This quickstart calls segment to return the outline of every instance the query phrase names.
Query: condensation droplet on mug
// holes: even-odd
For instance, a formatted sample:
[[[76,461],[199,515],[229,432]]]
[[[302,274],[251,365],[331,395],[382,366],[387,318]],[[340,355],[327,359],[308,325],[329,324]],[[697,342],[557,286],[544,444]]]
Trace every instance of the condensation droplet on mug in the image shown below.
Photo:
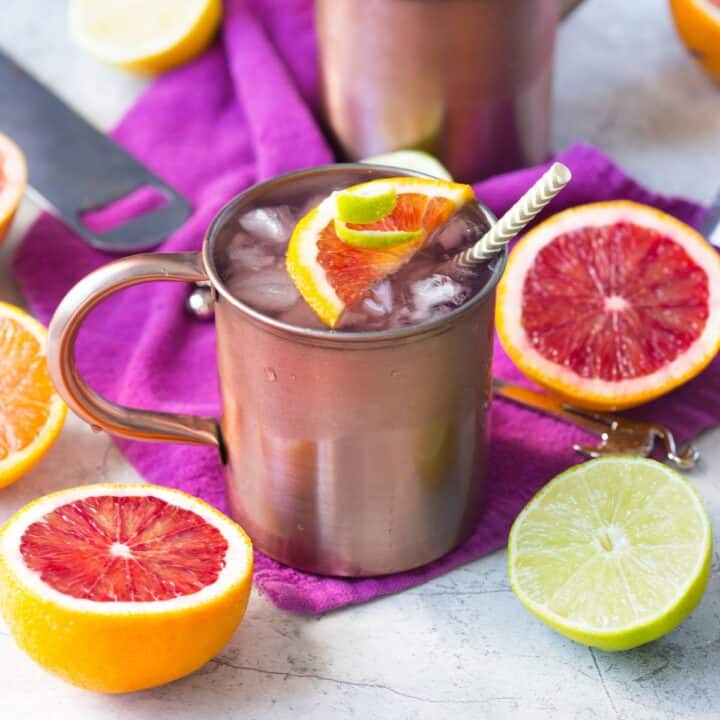
[[[393,377],[399,377],[400,373],[400,371],[396,369],[392,369],[390,374],[392,378]]]
[[[290,374],[290,379],[291,381],[295,381],[296,379],[296,375],[294,374]]]
[[[265,367],[264,372],[266,379],[270,382],[275,382],[277,379],[277,373],[273,368],[269,367]]]

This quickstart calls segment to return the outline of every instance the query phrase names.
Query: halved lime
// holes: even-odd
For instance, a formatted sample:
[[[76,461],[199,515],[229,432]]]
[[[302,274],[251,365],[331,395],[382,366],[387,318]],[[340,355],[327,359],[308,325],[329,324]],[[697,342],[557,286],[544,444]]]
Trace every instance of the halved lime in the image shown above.
[[[608,651],[627,650],[670,633],[700,601],[709,579],[712,547],[711,528],[703,503],[690,483],[675,471],[651,459],[618,456],[597,459],[574,467],[557,476],[534,497],[515,520],[508,543],[508,568],[512,587],[520,601],[542,621],[573,640]]]
[[[371,184],[365,184],[353,190],[341,191],[336,194],[336,202],[338,217],[341,221],[358,224],[366,224],[375,222],[389,215],[395,206],[397,197],[394,187],[387,185],[378,187]]]
[[[369,157],[359,161],[363,163],[388,166],[411,170],[424,173],[433,177],[451,181],[452,177],[447,169],[432,155],[424,151],[412,150],[402,150]]]
[[[377,249],[390,247],[416,239],[425,233],[422,227],[416,230],[394,230],[390,231],[354,228],[336,217],[334,224],[335,232],[343,242],[357,247]]]

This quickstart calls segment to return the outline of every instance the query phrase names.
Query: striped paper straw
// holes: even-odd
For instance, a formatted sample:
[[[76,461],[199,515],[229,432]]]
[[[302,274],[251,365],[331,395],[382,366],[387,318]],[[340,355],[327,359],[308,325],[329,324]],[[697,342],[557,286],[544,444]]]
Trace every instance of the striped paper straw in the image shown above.
[[[562,163],[554,163],[544,175],[516,202],[485,235],[471,247],[453,258],[453,262],[461,267],[470,267],[489,260],[503,249],[507,243],[525,228],[546,205],[565,187],[572,177],[570,170]]]

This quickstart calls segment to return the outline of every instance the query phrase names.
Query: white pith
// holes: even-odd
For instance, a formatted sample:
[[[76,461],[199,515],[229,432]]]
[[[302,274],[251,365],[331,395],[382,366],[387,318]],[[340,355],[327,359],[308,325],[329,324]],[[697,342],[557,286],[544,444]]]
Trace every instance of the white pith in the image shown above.
[[[601,459],[604,464],[620,464],[624,470],[628,470],[631,466],[651,463],[657,472],[663,472],[671,482],[683,490],[703,527],[703,533],[697,544],[697,558],[695,564],[686,570],[684,582],[676,587],[673,598],[664,606],[656,608],[653,613],[644,615],[627,624],[599,628],[593,625],[568,618],[552,610],[548,605],[550,598],[543,602],[538,602],[527,595],[520,580],[521,573],[516,567],[515,563],[522,555],[522,549],[518,548],[516,527],[520,527],[527,515],[543,504],[544,496],[551,490],[555,490],[564,483],[574,484],[585,478],[592,464],[588,463],[574,467],[552,480],[537,494],[523,510],[515,521],[509,540],[508,550],[511,561],[510,573],[512,586],[525,605],[539,616],[550,619],[567,629],[591,634],[597,637],[606,636],[610,637],[644,627],[670,613],[688,594],[702,572],[707,560],[707,553],[712,543],[711,530],[706,511],[698,494],[684,478],[669,468],[653,461],[643,458],[623,457],[609,457]]]
[[[567,387],[582,385],[583,394],[616,397],[666,385],[669,379],[679,379],[685,376],[688,369],[714,353],[720,334],[720,261],[715,250],[698,234],[696,243],[687,234],[694,232],[673,218],[630,202],[620,202],[564,211],[534,229],[522,241],[522,253],[516,255],[509,264],[504,276],[503,327],[507,340],[530,366],[536,369],[539,375]],[[562,234],[588,227],[600,227],[618,222],[627,222],[650,228],[677,242],[685,251],[707,273],[709,292],[709,316],[702,333],[688,349],[673,360],[653,373],[635,378],[616,381],[582,377],[571,369],[548,360],[533,347],[522,325],[522,302],[524,281],[539,252],[549,243]]]
[[[324,299],[331,304],[336,313],[340,314],[345,309],[345,305],[328,281],[325,270],[318,261],[318,249],[317,240],[322,231],[337,215],[336,192],[326,198],[298,224],[303,223],[298,245],[298,255],[301,265],[309,269],[315,286]],[[401,178],[388,178],[375,180],[346,188],[345,192],[381,193],[393,188],[398,195],[403,194],[418,193],[448,199],[457,204],[462,203],[467,194],[467,186],[454,183],[444,183],[429,179]]]
[[[224,593],[246,574],[251,557],[249,546],[235,524],[231,521],[203,504],[184,494],[167,488],[135,486],[114,486],[78,487],[40,499],[36,504],[22,513],[6,530],[1,538],[0,551],[20,582],[35,594],[72,611],[100,614],[134,614],[180,610],[205,604]],[[166,600],[104,602],[75,598],[64,594],[44,583],[38,574],[25,565],[20,550],[21,539],[27,528],[60,506],[95,496],[113,496],[118,497],[151,496],[161,499],[172,505],[194,512],[219,531],[228,543],[224,566],[215,582],[192,594]]]
[[[712,4],[706,0],[692,0],[693,3],[702,11],[706,13],[711,16],[714,21],[720,24],[720,7]]]

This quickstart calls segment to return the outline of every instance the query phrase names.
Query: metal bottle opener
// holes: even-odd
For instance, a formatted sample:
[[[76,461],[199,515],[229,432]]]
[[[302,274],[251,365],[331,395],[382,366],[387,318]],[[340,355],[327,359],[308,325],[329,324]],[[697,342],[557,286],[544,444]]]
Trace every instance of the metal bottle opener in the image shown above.
[[[89,124],[7,56],[0,52],[0,130],[15,140],[26,155],[31,186],[62,219],[66,224],[93,246],[108,252],[125,253],[147,249],[157,245],[182,224],[190,213],[189,203],[165,182],[148,170],[114,142]],[[167,202],[162,206],[103,233],[93,232],[82,220],[82,213],[103,207],[126,196],[133,191],[148,186],[157,189]]]

